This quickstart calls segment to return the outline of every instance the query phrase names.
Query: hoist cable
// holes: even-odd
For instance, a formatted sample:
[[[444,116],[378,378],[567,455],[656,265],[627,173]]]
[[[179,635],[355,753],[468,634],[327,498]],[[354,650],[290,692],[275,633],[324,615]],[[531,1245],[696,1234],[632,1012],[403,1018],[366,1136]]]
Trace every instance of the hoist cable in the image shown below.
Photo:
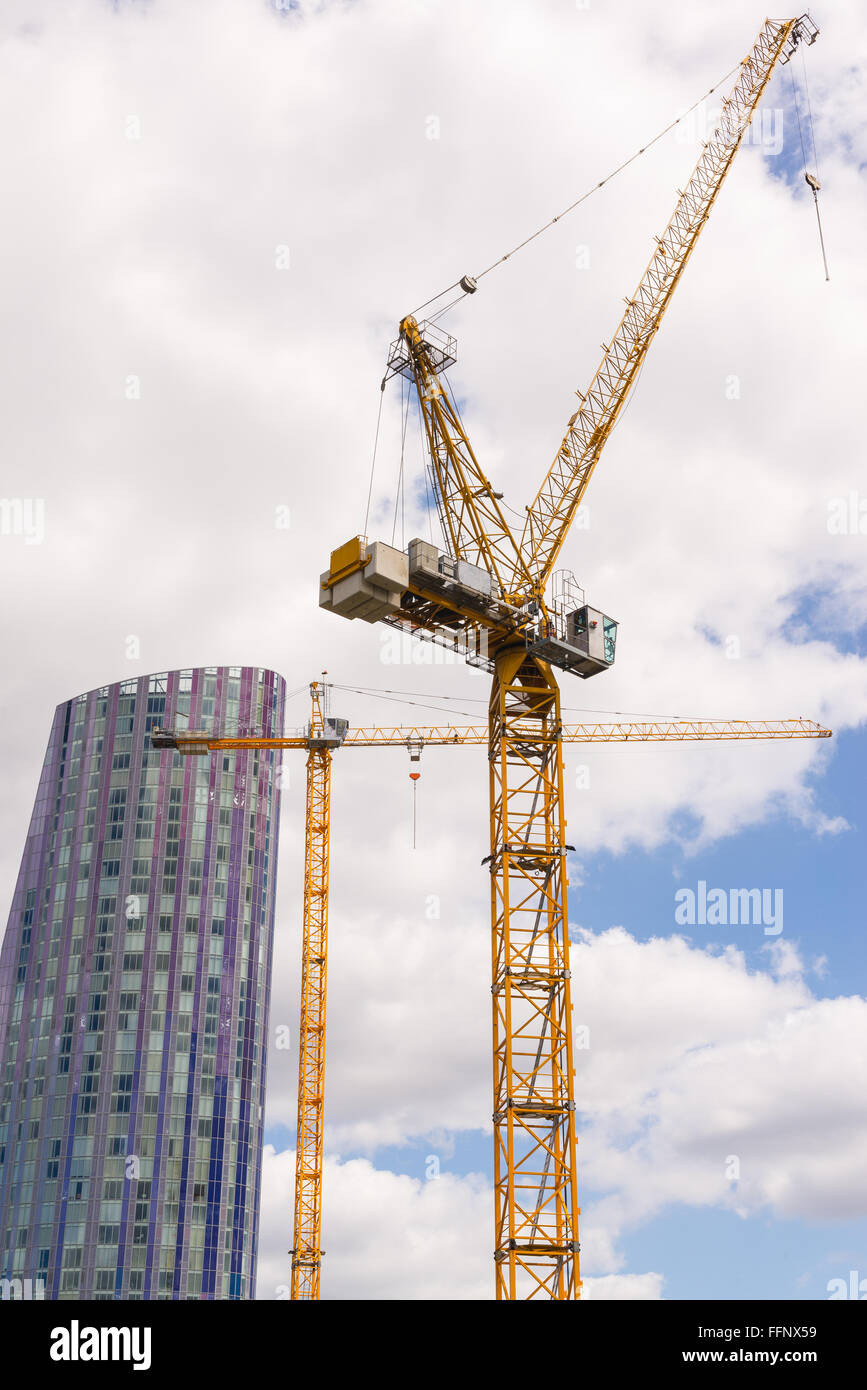
[[[825,271],[826,281],[830,281],[830,277],[824,239],[817,194],[816,190],[813,190],[814,200],[814,204],[816,212],[819,235],[824,267]]]
[[[370,473],[369,486],[363,534],[366,538],[368,531],[368,526],[377,450],[380,428],[384,394],[384,382],[380,394],[380,399],[378,411]]]
[[[794,76],[794,71],[790,69],[793,105],[795,110],[802,153],[805,179],[812,192],[817,219],[817,223],[826,281],[830,281],[830,277],[818,199],[818,192],[820,183],[811,108],[806,77],[806,65],[804,61],[804,79],[810,130],[810,138],[814,157],[815,179],[813,180],[808,171],[807,153],[804,138]],[[804,56],[802,51],[802,61]]]
[[[417,811],[416,802],[417,782],[413,779],[412,786],[412,848],[416,850],[417,838]]]
[[[814,129],[807,73],[806,61],[804,48],[802,46],[801,54],[804,82],[804,86],[810,131],[810,135],[813,153],[815,171],[818,180],[820,177],[817,153],[814,134]]]
[[[476,282],[505,262],[555,224],[561,220],[645,153],[696,109],[741,67],[740,63],[733,67],[693,104],[667,125],[604,178],[599,181],[538,229],[473,277]],[[417,316],[420,311],[461,285],[460,279],[413,310],[413,316]],[[466,292],[434,314],[431,319],[439,317],[466,296]]]
[[[807,157],[800,116],[799,106],[793,68],[790,67],[790,79],[792,91],[792,99],[797,121],[797,125],[802,153],[804,173],[807,173]]]
[[[801,54],[804,77],[804,86],[807,108],[811,142],[817,183],[821,183],[820,178],[812,112],[807,74],[807,70],[804,50],[802,49]],[[821,248],[826,277],[826,281],[830,280],[829,271],[817,194],[818,192],[814,187],[813,192]]]
[[[398,513],[398,509],[402,504],[402,543],[404,539],[405,527],[405,505],[404,472],[406,436],[409,413],[410,392],[406,387],[405,379],[401,376],[401,396],[402,420],[400,462],[396,495],[392,534],[392,546],[394,545]]]

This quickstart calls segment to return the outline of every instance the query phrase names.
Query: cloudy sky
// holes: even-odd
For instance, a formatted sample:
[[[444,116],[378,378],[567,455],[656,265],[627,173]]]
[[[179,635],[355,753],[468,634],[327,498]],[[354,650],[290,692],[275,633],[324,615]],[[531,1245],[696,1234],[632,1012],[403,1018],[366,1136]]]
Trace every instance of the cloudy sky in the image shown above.
[[[328,670],[335,711],[358,723],[481,719],[488,691],[482,674],[391,643],[387,630],[318,613],[317,578],[334,546],[363,529],[383,362],[399,317],[467,272],[477,273],[609,172],[730,71],[752,44],[764,13],[746,1],[678,0],[661,8],[629,0],[279,0],[5,0],[0,25],[3,189],[2,498],[28,504],[2,512],[2,903],[7,911],[54,706],[75,693],[140,672],[220,662],[274,666],[294,688]],[[577,1051],[583,1270],[591,1298],[826,1298],[829,1279],[867,1276],[863,903],[867,577],[867,485],[863,465],[865,22],[857,0],[836,0],[814,15],[823,32],[806,59],[831,280],[826,284],[793,103],[810,149],[802,59],[777,72],[588,493],[588,510],[562,556],[596,605],[620,619],[617,667],[589,685],[563,678],[567,710],[721,718],[810,716],[835,729],[832,741],[571,749],[567,770],[575,1015],[589,1044]],[[417,850],[412,851],[406,753],[347,749],[335,759],[324,1294],[331,1297],[488,1298],[491,1294],[490,1089],[485,752],[444,748],[423,755]],[[479,460],[514,509],[530,501],[674,203],[714,112],[714,100],[496,274],[444,321],[460,348],[451,374]],[[296,1053],[272,1052],[259,1296],[282,1297],[291,1222]],[[296,1030],[304,772],[287,754],[272,1022]],[[408,436],[406,512],[395,517],[401,390],[393,384],[385,397],[369,534],[390,541],[427,533],[415,423]],[[781,929],[678,923],[675,894],[699,885],[781,892]]]

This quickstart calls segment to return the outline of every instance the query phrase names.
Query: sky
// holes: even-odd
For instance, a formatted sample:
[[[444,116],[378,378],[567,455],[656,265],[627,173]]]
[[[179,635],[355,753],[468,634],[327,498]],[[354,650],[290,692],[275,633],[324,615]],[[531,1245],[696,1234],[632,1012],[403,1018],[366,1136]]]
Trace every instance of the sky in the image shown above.
[[[354,0],[171,0],[6,0],[0,22],[3,190],[2,481],[2,535],[0,914],[8,910],[54,706],[82,690],[145,672],[223,662],[276,668],[296,690],[289,723],[305,723],[308,682],[327,670],[333,711],[357,723],[483,720],[488,684],[482,673],[317,610],[317,582],[332,549],[364,528],[384,358],[400,317],[466,274],[479,272],[608,174],[719,81],[749,51],[764,14],[746,1],[677,0],[661,8],[627,0]],[[564,676],[561,701],[574,721],[610,715],[772,719],[804,715],[834,730],[830,741],[570,748],[567,759],[573,997],[583,1044],[576,1052],[583,1279],[590,1299],[828,1298],[834,1280],[867,1279],[863,785],[867,771],[867,482],[863,468],[865,20],[856,0],[836,0],[813,12],[822,34],[802,58],[776,73],[681,282],[562,555],[593,604],[620,620],[617,665],[586,687]],[[341,750],[334,763],[323,1297],[485,1299],[493,1295],[486,776],[482,748],[425,751],[412,849],[409,765],[403,750]],[[712,118],[714,97],[619,176],[489,277],[441,322],[459,343],[451,378],[477,458],[516,511],[532,498],[683,185]],[[258,1297],[287,1296],[297,1052],[271,1049]],[[286,754],[271,1027],[297,1029],[304,790],[303,760]],[[408,431],[406,507],[395,509],[400,447],[400,387],[386,390],[367,530],[399,544],[429,532],[417,431]],[[764,889],[774,914],[754,925],[678,921],[678,902],[706,890]],[[794,102],[819,193],[831,278],[826,283]]]

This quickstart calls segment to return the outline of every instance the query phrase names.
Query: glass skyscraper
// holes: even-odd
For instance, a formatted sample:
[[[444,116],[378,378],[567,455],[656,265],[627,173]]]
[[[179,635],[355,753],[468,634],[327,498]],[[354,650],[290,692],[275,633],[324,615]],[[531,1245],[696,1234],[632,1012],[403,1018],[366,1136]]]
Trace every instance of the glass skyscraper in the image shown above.
[[[56,710],[0,960],[0,1279],[42,1281],[48,1299],[237,1299],[254,1297],[279,810],[279,780],[273,751],[190,757],[150,749],[153,725],[282,733],[285,685],[273,671],[244,667],[212,667],[132,679],[70,699]]]

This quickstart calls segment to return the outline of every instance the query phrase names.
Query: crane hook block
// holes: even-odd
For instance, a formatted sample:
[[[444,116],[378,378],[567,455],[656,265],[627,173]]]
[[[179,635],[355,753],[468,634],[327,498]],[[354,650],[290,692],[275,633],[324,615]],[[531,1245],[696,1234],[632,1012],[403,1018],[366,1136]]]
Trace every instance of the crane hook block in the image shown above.
[[[809,187],[815,192],[821,191],[821,185],[819,179],[811,173],[807,172],[805,174],[805,180]]]
[[[463,275],[459,282],[459,286],[465,293],[470,294],[475,293],[478,287],[476,279],[469,275]]]

